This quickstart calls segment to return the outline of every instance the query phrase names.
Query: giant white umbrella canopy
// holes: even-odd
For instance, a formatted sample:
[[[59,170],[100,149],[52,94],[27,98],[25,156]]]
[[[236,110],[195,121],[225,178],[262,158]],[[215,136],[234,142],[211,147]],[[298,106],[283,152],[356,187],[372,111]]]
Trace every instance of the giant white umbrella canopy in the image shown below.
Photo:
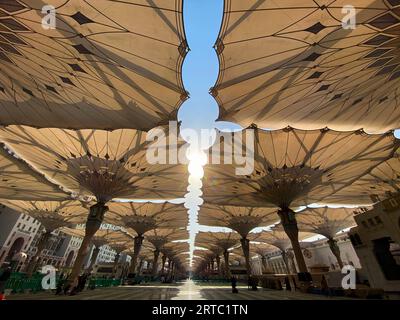
[[[400,192],[400,162],[399,155],[397,152],[394,157],[382,163],[376,167],[369,173],[361,177],[351,185],[341,190],[332,197],[333,202],[348,204],[352,194],[359,194],[360,204],[369,204],[392,196],[392,195]]]
[[[0,198],[22,200],[64,200],[70,197],[69,195],[61,190],[61,188],[47,180],[45,176],[36,171],[24,161],[16,157],[7,150],[4,149],[4,145],[0,143]]]
[[[201,206],[198,216],[200,225],[212,226],[227,227],[232,229],[239,233],[241,237],[240,241],[246,261],[247,273],[249,277],[251,273],[249,250],[249,241],[246,236],[254,229],[258,227],[267,227],[279,221],[276,208],[256,207],[244,207],[224,205],[215,205],[210,203],[206,203]],[[207,190],[208,186],[203,189]]]
[[[0,8],[2,13],[0,36],[1,41],[0,64],[0,103],[3,111],[0,117],[1,124],[20,124],[42,127],[110,129],[125,128],[148,130],[169,120],[176,120],[178,108],[187,97],[182,81],[182,64],[188,50],[183,25],[183,0],[159,1],[142,0],[110,1],[55,0],[48,3],[55,7],[56,27],[47,30],[42,27],[42,9],[53,11],[45,6],[46,2],[29,0],[6,0],[0,2]]]
[[[224,205],[235,205],[240,206],[244,203],[249,207],[279,207],[278,213],[283,226],[291,239],[294,252],[301,272],[306,272],[307,268],[299,246],[297,237],[298,231],[294,212],[294,208],[319,202],[335,204],[338,200],[334,196],[338,192],[350,186],[361,177],[367,174],[374,168],[392,157],[399,146],[399,142],[391,132],[384,134],[367,134],[362,131],[339,132],[328,129],[306,131],[288,127],[284,129],[271,131],[254,128],[245,129],[242,133],[243,144],[240,146],[236,137],[234,145],[234,156],[245,148],[248,152],[248,157],[254,160],[253,171],[247,175],[238,175],[236,171],[238,166],[234,164],[213,164],[206,166],[203,182],[203,199],[208,202]],[[219,133],[216,144],[220,150],[225,150],[220,138],[224,135],[224,141],[231,139],[235,133]],[[358,204],[365,199],[365,195],[355,192],[348,199],[349,204]],[[254,135],[254,141],[247,142],[247,135]],[[213,156],[216,151],[213,145]]]
[[[154,253],[152,273],[152,276],[155,277],[157,273],[158,262],[162,247],[169,242],[180,240],[185,240],[189,239],[189,235],[188,231],[186,227],[179,228],[174,228],[166,229],[168,228],[153,229],[147,232],[144,238],[153,245],[155,249],[153,253]],[[164,254],[162,257],[162,269],[164,268],[166,260],[166,256]]]
[[[254,233],[249,234],[249,239],[253,242],[265,243],[266,244],[271,245],[279,249],[281,252],[282,257],[286,266],[287,272],[290,273],[290,271],[287,253],[290,248],[292,248],[292,242],[284,230],[274,230],[272,231],[265,231]],[[302,231],[298,233],[298,238],[300,241],[311,237],[315,235],[314,233]],[[300,248],[302,244],[300,242],[299,246]]]
[[[225,270],[225,274],[227,278],[230,278],[229,257],[229,250],[239,244],[241,238],[239,234],[235,232],[200,232],[196,235],[195,244],[196,246],[206,248],[212,251],[214,251],[217,262],[218,269],[219,271],[220,265],[219,257],[221,253],[223,254]]]
[[[369,132],[383,132],[400,127],[400,111],[396,88],[400,83],[399,37],[398,26],[400,19],[398,12],[398,1],[357,0],[350,3],[345,1],[326,1],[298,0],[276,1],[242,0],[225,0],[222,26],[215,47],[220,63],[218,80],[211,90],[220,107],[219,120],[236,122],[245,128],[253,123],[264,128],[278,129],[288,125],[303,129],[318,129],[326,126],[333,129],[344,131],[363,128]],[[342,21],[348,21],[348,5],[354,6],[356,25],[352,28],[342,27]]]
[[[167,243],[179,240],[185,240],[189,239],[189,235],[188,231],[185,226],[181,228],[161,228],[153,229],[145,233],[145,238],[148,242],[152,243],[155,248],[161,249]]]
[[[250,253],[254,253],[258,255],[261,261],[262,272],[269,271],[266,255],[271,252],[276,251],[276,247],[272,245],[265,243],[258,243],[250,242]]]
[[[32,201],[14,200],[0,199],[0,202],[8,207],[13,209],[19,213],[26,214],[32,217],[41,223],[45,230],[44,234],[41,237],[36,246],[37,248],[35,255],[31,258],[29,263],[27,266],[26,271],[29,276],[33,273],[37,265],[37,261],[41,254],[48,244],[51,237],[51,233],[56,230],[63,227],[72,227],[77,224],[85,223],[86,219],[87,210],[80,201],[73,200],[57,201]]]
[[[48,177],[68,189],[82,196],[94,196],[100,202],[104,203],[114,198],[149,199],[172,199],[181,197],[186,193],[187,180],[181,179],[187,175],[186,166],[175,164],[150,164],[145,153],[152,152],[152,142],[146,140],[146,133],[138,130],[124,129],[110,131],[102,130],[71,130],[47,128],[40,129],[24,126],[8,126],[0,130],[0,136],[7,146],[26,161]],[[177,150],[177,146],[164,143],[165,149],[172,152]]]
[[[123,129],[111,131],[95,130],[37,129],[25,126],[9,126],[0,130],[0,136],[9,148],[46,176],[81,196],[95,197],[98,203],[91,207],[86,226],[86,233],[70,276],[70,282],[76,279],[92,237],[99,228],[108,209],[104,204],[114,198],[151,199],[171,199],[183,197],[186,192],[187,184],[187,173],[186,166],[175,164],[153,164],[148,161],[148,152],[154,152],[152,143],[146,140],[145,132],[129,129]],[[164,143],[157,141],[158,147],[165,146],[166,152],[176,151],[177,145],[167,145],[166,139]]]
[[[321,207],[322,208],[307,208],[296,215],[297,224],[300,231],[310,232],[322,235],[327,238],[330,249],[338,261],[340,268],[344,267],[340,254],[340,250],[335,239],[334,238],[336,234],[344,229],[357,225],[354,219],[354,215],[357,209]]]
[[[161,248],[161,252],[162,252],[171,260],[176,256],[180,254],[187,253],[190,251],[188,242],[170,242],[163,246],[162,250]]]
[[[77,224],[81,224],[86,221],[85,217],[88,210],[82,204],[82,202],[76,200],[54,201],[36,201],[34,200],[30,201],[18,200],[0,199],[0,202],[10,208],[20,213],[28,215],[39,221],[46,230],[46,232],[52,232],[61,227],[72,227]]]
[[[182,228],[187,226],[188,220],[187,210],[183,204],[174,204],[166,202],[162,203],[142,202],[112,202],[109,206],[109,211],[110,217],[107,221],[115,225],[118,225],[123,227],[132,234],[132,238],[134,238],[134,252],[137,252],[132,257],[130,273],[134,275],[136,269],[137,259],[139,255],[144,238],[146,233],[153,230],[165,228],[169,229],[174,228]],[[159,248],[154,252],[158,262]]]
[[[187,242],[170,242],[163,246],[161,250],[162,253],[165,254],[168,259],[168,268],[171,274],[173,274],[176,269],[177,265],[176,259],[179,255],[187,253],[189,253],[190,249],[189,243]]]

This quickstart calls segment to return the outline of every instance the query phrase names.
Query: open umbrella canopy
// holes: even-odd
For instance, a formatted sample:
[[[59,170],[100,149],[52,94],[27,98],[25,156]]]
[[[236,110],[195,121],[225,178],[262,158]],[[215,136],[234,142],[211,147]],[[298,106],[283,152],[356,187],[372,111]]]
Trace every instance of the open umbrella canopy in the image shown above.
[[[254,143],[250,142],[241,144],[248,150],[255,150],[250,156],[254,156],[254,170],[248,175],[236,175],[237,164],[210,164],[205,167],[205,175],[203,181],[204,201],[226,205],[242,205],[258,207],[275,207],[286,208],[302,206],[318,202],[329,203],[335,203],[338,199],[332,198],[336,193],[355,182],[378,165],[392,157],[399,145],[399,141],[395,138],[392,132],[385,134],[367,134],[362,131],[339,132],[327,129],[317,130],[302,130],[290,128],[270,131],[254,128],[245,129],[242,133],[244,142],[247,135],[254,134]],[[348,204],[358,204],[366,199],[364,195],[356,192],[347,198]],[[223,142],[219,142],[219,135],[216,144],[220,144],[220,149],[225,151]],[[236,152],[242,152],[242,148],[235,148]],[[226,137],[226,133],[220,133],[220,135]]]
[[[218,102],[220,109],[219,120],[237,122],[245,128],[253,123],[264,128],[279,129],[288,125],[303,129],[318,129],[326,126],[336,130],[355,130],[363,128],[369,132],[383,132],[400,127],[400,111],[396,88],[400,83],[399,37],[398,26],[400,19],[398,11],[398,1],[359,0],[350,2],[338,1],[289,0],[285,1],[225,0],[222,26],[215,47],[219,57],[220,67],[218,80],[211,92]],[[355,26],[347,23],[352,21],[355,13]]]
[[[319,208],[307,208],[300,212],[296,213],[296,219],[298,227],[300,231],[310,232],[314,233],[319,234],[328,238],[332,238],[339,232],[344,229],[349,228],[356,225],[353,216],[356,209],[342,208],[336,208],[323,207]]]
[[[274,246],[284,252],[292,246],[291,242],[289,238],[284,231],[275,230],[273,231],[264,231],[256,233],[250,233],[248,237],[250,241],[255,242],[259,242],[269,244]],[[303,240],[311,237],[315,235],[314,233],[306,232],[299,232],[299,240]]]
[[[113,229],[99,229],[96,233],[92,239],[92,243],[97,247],[99,247],[107,244],[116,243],[124,243],[129,241],[130,237],[123,231],[117,227]],[[60,231],[71,236],[82,238],[84,238],[85,234],[85,229],[79,228],[69,228],[65,227],[60,229]]]
[[[209,260],[215,257],[215,255],[211,250],[207,249],[196,249],[193,251],[193,255],[198,258],[196,259],[205,260]]]
[[[162,203],[142,202],[110,202],[108,205],[109,210],[105,218],[107,222],[124,227],[129,233],[143,235],[147,232],[152,230],[165,228],[169,229],[186,227],[188,223],[188,217],[187,210],[183,204],[174,204],[167,202]],[[176,235],[182,236],[182,233]]]
[[[147,161],[152,143],[146,140],[146,134],[141,131],[125,129],[111,131],[97,130],[89,130],[39,129],[23,126],[10,126],[0,130],[0,136],[12,150],[50,178],[70,190],[81,195],[96,197],[99,202],[106,202],[114,198],[155,199],[170,199],[183,197],[186,192],[187,184],[187,173],[186,166],[177,164],[154,164]],[[167,152],[178,147],[165,144]]]
[[[251,242],[250,245],[250,252],[256,254],[261,255],[259,256],[263,257],[267,254],[276,251],[276,247],[271,244],[265,243],[257,243]]]
[[[196,246],[206,248],[212,251],[215,248],[222,252],[223,251],[228,250],[240,244],[240,237],[238,233],[234,232],[200,232],[196,235],[195,244]]]
[[[217,205],[209,203],[206,203],[201,206],[198,217],[200,225],[210,226],[227,227],[232,229],[239,233],[242,237],[246,237],[249,232],[255,228],[260,227],[265,227],[273,224],[280,220],[276,213],[278,211],[274,208],[266,208],[246,207]],[[205,190],[205,194],[208,194]]]
[[[363,176],[352,184],[337,193],[332,197],[336,203],[349,203],[349,199],[354,194],[359,194],[360,204],[363,205],[367,205],[377,201],[378,198],[382,200],[400,191],[400,160],[397,152],[394,157],[382,163],[376,167],[368,174]]]
[[[161,252],[171,259],[178,255],[183,253],[187,253],[190,251],[189,244],[188,242],[170,242],[166,244],[165,244],[163,248],[162,247]]]
[[[113,242],[108,244],[108,246],[112,249],[118,254],[131,248],[132,243],[133,242],[124,240],[120,242]]]
[[[188,50],[183,27],[182,0],[158,1],[143,0],[105,1],[55,0],[50,3],[55,7],[44,6],[47,2],[30,0],[5,0],[0,2],[1,15],[0,28],[1,51],[0,56],[0,103],[3,111],[0,117],[1,124],[21,124],[39,127],[55,127],[77,129],[87,128],[104,129],[129,128],[147,130],[176,118],[178,108],[187,97],[182,81],[181,71],[184,58]],[[42,19],[51,24],[42,25]]]
[[[0,144],[0,198],[22,200],[63,200],[69,198],[68,194],[62,191],[60,187],[48,181],[45,176],[37,172],[25,162],[11,154],[6,150],[4,148],[3,144]]]
[[[85,223],[87,214],[87,208],[84,207],[80,201],[73,200],[59,201],[29,201],[0,199],[1,203],[15,210],[20,213],[26,214],[32,217],[41,223],[46,230],[51,232],[61,227],[72,227],[77,224]]]
[[[189,234],[185,226],[182,228],[168,228],[170,229],[165,228],[155,229],[151,230],[146,233],[145,238],[148,242],[152,243],[155,248],[159,250],[166,244],[173,241],[180,240],[185,240],[189,239]]]
[[[231,252],[230,253],[229,258],[229,262],[232,262],[237,265],[244,265],[246,264],[246,260],[244,255],[240,248],[237,248]]]

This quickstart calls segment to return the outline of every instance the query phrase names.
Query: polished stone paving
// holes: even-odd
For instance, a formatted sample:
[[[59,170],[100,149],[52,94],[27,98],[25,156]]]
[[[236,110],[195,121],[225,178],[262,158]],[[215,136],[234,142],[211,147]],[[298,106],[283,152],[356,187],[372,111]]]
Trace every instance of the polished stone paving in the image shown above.
[[[232,294],[230,286],[210,283],[210,284],[205,283],[198,285],[190,279],[183,282],[175,284],[159,284],[155,283],[131,286],[124,286],[109,288],[98,288],[94,290],[85,290],[77,295],[73,296],[57,296],[50,292],[16,294],[8,296],[6,300],[334,300],[342,300],[348,298],[334,297],[328,297],[320,295],[308,294],[297,292],[293,292],[282,290],[272,290],[259,288],[259,291],[250,291],[244,286],[238,286],[239,294]]]

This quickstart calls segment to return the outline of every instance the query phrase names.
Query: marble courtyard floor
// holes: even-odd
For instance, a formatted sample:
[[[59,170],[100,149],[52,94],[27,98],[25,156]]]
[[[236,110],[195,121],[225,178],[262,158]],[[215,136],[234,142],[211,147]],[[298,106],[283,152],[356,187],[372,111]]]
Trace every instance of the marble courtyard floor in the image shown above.
[[[108,288],[98,288],[94,290],[85,290],[79,294],[74,296],[56,296],[54,293],[44,292],[34,294],[30,293],[9,295],[6,300],[344,300],[349,298],[335,297],[329,297],[318,295],[295,292],[290,292],[283,290],[272,290],[260,288],[258,291],[250,291],[244,286],[238,286],[239,294],[232,294],[230,286],[217,284],[207,284],[197,285],[192,280],[187,280],[176,284],[159,284],[155,283],[131,286],[124,286]]]

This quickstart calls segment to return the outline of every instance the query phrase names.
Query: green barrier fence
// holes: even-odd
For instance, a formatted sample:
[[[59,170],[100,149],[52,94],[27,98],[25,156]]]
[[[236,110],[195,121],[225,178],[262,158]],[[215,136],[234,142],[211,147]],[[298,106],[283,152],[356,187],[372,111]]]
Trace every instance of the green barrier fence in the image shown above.
[[[45,275],[38,273],[34,274],[31,278],[28,278],[25,273],[14,272],[11,275],[7,282],[6,281],[5,289],[12,290],[12,293],[22,293],[27,291],[35,293],[44,290],[42,287],[42,280]],[[88,285],[89,288],[106,287],[119,286],[121,283],[121,279],[90,278]],[[56,279],[56,287],[60,281],[59,276]],[[66,280],[61,280],[62,281]]]
[[[6,283],[5,288],[6,289],[12,290],[12,293],[19,293],[27,291],[36,292],[43,290],[42,287],[42,278],[45,276],[41,274],[36,274],[31,277],[32,278],[27,278],[25,274],[23,273],[13,273],[10,277]]]
[[[89,281],[89,288],[107,287],[118,286],[121,284],[121,280],[119,279],[114,279],[96,278],[91,278]]]

